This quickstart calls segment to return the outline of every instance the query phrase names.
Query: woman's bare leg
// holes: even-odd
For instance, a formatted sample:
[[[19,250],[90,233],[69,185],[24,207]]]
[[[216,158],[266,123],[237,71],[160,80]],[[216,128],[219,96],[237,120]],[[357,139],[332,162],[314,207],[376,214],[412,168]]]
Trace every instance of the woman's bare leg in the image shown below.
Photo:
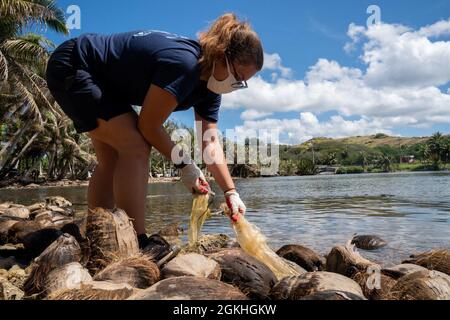
[[[88,207],[92,209],[98,207],[109,209],[113,209],[115,206],[115,202],[113,190],[113,177],[118,156],[117,151],[111,147],[111,146],[96,139],[91,139],[94,147],[98,163],[92,176],[89,183],[87,199],[88,203]]]
[[[123,209],[134,221],[134,226],[138,235],[145,233],[146,198],[148,185],[149,159],[151,147],[145,140],[137,128],[137,115],[133,113],[127,113],[114,118],[108,121],[99,120],[99,127],[90,133],[91,138],[99,140],[111,146],[117,152],[118,156],[115,165],[113,179],[113,190],[115,202],[117,207]]]

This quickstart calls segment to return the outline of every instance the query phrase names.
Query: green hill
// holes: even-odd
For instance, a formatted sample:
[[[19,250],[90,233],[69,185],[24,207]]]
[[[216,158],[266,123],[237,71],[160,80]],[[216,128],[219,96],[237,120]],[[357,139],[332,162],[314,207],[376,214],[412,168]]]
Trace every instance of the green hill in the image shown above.
[[[431,137],[402,137],[390,136],[383,134],[375,134],[377,135],[351,137],[336,139],[320,137],[310,140],[300,145],[292,146],[280,146],[280,157],[282,162],[314,161],[315,165],[350,166],[361,166],[365,168],[376,166],[383,162],[389,162],[392,164],[412,161],[419,163],[429,160],[429,155],[426,151],[426,145]],[[450,141],[450,135],[443,136],[444,141]],[[442,159],[446,162],[449,159]]]

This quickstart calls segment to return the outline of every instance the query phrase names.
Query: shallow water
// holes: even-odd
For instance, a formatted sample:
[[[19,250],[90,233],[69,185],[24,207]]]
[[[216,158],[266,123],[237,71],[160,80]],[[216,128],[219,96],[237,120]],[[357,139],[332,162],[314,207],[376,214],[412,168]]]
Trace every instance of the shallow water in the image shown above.
[[[386,264],[397,263],[406,258],[409,254],[434,248],[450,248],[450,172],[439,173],[401,173],[302,177],[283,177],[240,180],[236,181],[238,189],[248,208],[247,215],[248,220],[257,225],[268,238],[270,244],[275,250],[284,244],[296,243],[305,245],[325,254],[335,245],[344,243],[355,234],[377,234],[389,242],[388,247],[372,252],[362,252],[363,256]],[[147,224],[148,232],[157,232],[162,226],[179,221],[187,231],[192,199],[181,183],[149,184]],[[60,195],[66,197],[81,209],[85,206],[85,187],[70,187],[32,190],[0,190],[0,202],[7,201],[29,204],[39,201],[49,195]],[[224,233],[235,236],[227,218],[220,216],[214,216],[204,224],[203,231],[209,233]],[[214,186],[217,195],[213,206],[218,207],[223,198],[218,189]]]

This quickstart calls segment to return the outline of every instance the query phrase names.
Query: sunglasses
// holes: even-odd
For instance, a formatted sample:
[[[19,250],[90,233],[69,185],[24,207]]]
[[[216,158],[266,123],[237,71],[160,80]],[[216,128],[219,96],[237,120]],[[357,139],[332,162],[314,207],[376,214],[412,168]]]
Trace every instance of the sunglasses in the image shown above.
[[[248,85],[246,81],[244,80],[240,80],[240,77],[237,76],[237,74],[235,66],[233,62],[233,61],[227,53],[227,57],[229,62],[232,66],[234,74],[235,77],[238,81],[232,84],[231,85],[232,88],[237,89],[244,89],[248,88]]]

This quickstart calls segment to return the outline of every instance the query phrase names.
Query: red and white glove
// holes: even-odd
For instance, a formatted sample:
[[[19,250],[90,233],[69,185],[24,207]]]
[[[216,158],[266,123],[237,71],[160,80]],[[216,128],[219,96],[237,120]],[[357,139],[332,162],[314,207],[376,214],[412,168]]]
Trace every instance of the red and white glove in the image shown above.
[[[240,214],[244,215],[246,210],[246,206],[240,198],[239,194],[234,190],[225,193],[226,204],[230,210],[230,217],[233,222],[237,222]]]
[[[210,187],[202,171],[198,167],[195,163],[192,163],[187,165],[181,169],[181,180],[191,193],[207,194],[210,190]]]

